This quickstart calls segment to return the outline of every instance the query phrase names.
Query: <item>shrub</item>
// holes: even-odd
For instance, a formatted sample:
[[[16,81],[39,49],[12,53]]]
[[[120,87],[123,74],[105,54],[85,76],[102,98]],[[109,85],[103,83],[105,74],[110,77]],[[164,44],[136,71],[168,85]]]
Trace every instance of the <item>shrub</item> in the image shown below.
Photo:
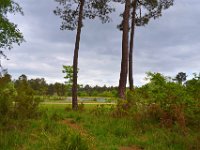
[[[5,75],[5,76],[0,78],[0,118],[3,118],[7,116],[12,110],[12,104],[13,100],[15,97],[17,93],[14,87],[14,84],[12,83],[9,75]]]
[[[29,85],[26,78],[22,77],[20,77],[16,86],[17,91],[17,95],[15,99],[15,112],[18,118],[22,119],[33,118],[38,117],[39,112],[38,111],[38,107],[41,100],[38,97],[34,97],[34,92]]]
[[[95,116],[99,116],[104,115],[107,113],[108,113],[109,109],[104,106],[106,105],[101,104],[103,105],[97,105],[93,110],[92,108],[91,113],[95,115]]]
[[[131,110],[129,110],[131,107],[131,103],[127,102],[129,101],[123,100],[119,100],[115,109],[113,110],[112,115],[114,117],[121,117],[128,116],[129,115],[129,111]]]
[[[186,89],[189,94],[197,101],[200,103],[200,72],[199,75],[195,74],[194,75],[193,79],[187,81],[186,84]]]
[[[147,117],[152,120],[159,121],[160,121],[161,125],[168,127],[173,127],[171,126],[177,123],[182,129],[185,129],[186,125],[189,124],[198,125],[198,124],[200,120],[200,115],[199,102],[194,99],[188,91],[188,88],[181,84],[176,83],[170,80],[170,78],[166,77],[159,73],[148,73],[148,77],[147,78],[150,82],[140,88],[136,88],[133,93],[131,91],[127,93],[127,99],[130,104],[134,104],[131,107],[132,112],[133,111],[145,113],[147,114],[141,115]]]

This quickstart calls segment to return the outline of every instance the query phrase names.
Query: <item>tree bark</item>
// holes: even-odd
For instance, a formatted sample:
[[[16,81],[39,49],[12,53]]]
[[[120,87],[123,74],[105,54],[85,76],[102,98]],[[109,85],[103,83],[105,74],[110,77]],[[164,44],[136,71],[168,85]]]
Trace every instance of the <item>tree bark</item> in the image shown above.
[[[78,23],[77,30],[75,45],[74,53],[73,64],[73,78],[72,95],[72,109],[74,110],[78,110],[78,106],[77,93],[77,80],[78,64],[78,54],[79,50],[80,38],[82,26],[83,12],[83,8],[85,1],[86,0],[80,0],[79,13]]]
[[[121,99],[125,99],[126,97],[126,93],[125,95],[126,89],[127,78],[128,64],[128,57],[129,45],[128,47],[129,39],[129,25],[130,9],[130,0],[126,0],[124,13],[123,16],[123,27],[122,44],[122,51],[121,68],[119,84],[119,96]]]
[[[135,20],[136,10],[137,4],[137,0],[134,0],[132,4],[132,9],[133,7],[132,14],[131,28],[130,39],[130,44],[129,59],[129,87],[131,91],[134,90],[133,79],[133,53],[134,43],[135,27]]]

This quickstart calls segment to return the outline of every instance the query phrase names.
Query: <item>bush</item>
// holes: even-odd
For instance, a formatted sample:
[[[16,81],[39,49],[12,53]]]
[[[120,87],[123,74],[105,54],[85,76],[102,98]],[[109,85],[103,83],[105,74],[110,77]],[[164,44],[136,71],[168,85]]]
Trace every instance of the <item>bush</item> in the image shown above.
[[[112,112],[112,116],[115,117],[124,117],[129,115],[130,113],[129,114],[130,111],[131,105],[132,107],[131,103],[130,103],[126,100],[119,100],[116,107],[115,108]]]
[[[27,95],[27,93],[22,92],[24,93],[19,93],[16,98],[15,101],[16,102],[15,107],[15,113],[16,113],[18,118],[25,119],[33,118],[37,117],[39,113],[38,111],[38,107],[40,100],[39,98],[34,98],[34,96],[32,95]]]
[[[22,77],[20,77],[17,84],[16,83],[17,95],[15,99],[15,109],[16,117],[20,118],[21,119],[25,119],[38,117],[39,112],[38,111],[38,107],[41,100],[37,97],[34,97],[34,92],[29,85],[26,78]]]
[[[0,80],[0,118],[2,119],[6,117],[12,110],[12,104],[13,100],[15,97],[17,93],[14,87],[14,84],[12,83],[9,75],[5,75],[5,77],[1,77]]]
[[[189,94],[197,101],[200,103],[200,72],[199,75],[195,74],[194,75],[193,79],[187,81],[186,84],[186,89]]]
[[[176,83],[171,81],[170,78],[166,77],[159,73],[148,73],[148,77],[147,78],[150,82],[140,88],[136,88],[133,93],[131,91],[127,93],[127,99],[129,103],[129,104],[133,104],[131,107],[131,111],[141,112],[147,114],[141,115],[147,117],[152,120],[157,121],[158,121],[164,126],[168,127],[172,127],[172,125],[177,124],[183,129],[185,128],[187,124],[189,124],[198,125],[200,120],[200,115],[199,102],[195,100],[188,91],[187,87],[181,84]]]
[[[104,115],[108,113],[109,109],[104,106],[106,105],[100,104],[102,105],[97,105],[93,110],[92,108],[91,113],[95,115],[95,116],[99,116]]]

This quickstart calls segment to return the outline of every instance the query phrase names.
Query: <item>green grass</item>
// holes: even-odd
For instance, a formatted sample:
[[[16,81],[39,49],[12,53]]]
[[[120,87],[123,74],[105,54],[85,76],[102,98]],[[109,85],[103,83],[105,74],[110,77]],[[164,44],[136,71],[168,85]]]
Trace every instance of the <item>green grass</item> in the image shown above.
[[[15,121],[11,120],[5,124],[0,126],[0,149],[5,150],[19,150],[23,149],[34,150],[45,150],[49,149],[56,150],[71,150],[76,149],[77,146],[80,145],[84,148],[81,150],[83,150],[87,149],[88,145],[80,135],[76,133],[67,126],[66,125],[61,123],[60,120],[62,120],[62,115],[65,115],[64,111],[65,111],[64,107],[59,107],[61,108],[55,107],[42,107],[43,113],[40,119],[20,120]]]
[[[66,118],[73,118],[76,123],[82,125],[84,129],[95,137],[96,141],[96,145],[98,149],[109,149],[107,150],[117,149],[122,146],[135,146],[146,149],[155,150],[153,149],[162,150],[174,150],[195,149],[199,149],[200,144],[199,135],[200,131],[196,132],[189,129],[187,136],[182,133],[175,127],[172,129],[161,128],[160,126],[155,123],[147,122],[138,125],[138,124],[133,117],[125,118],[113,118],[110,114],[111,106],[107,105],[100,108],[96,108],[96,106],[86,105],[85,111],[78,112],[70,111],[66,112],[65,107],[60,106],[55,108],[55,106],[47,106],[52,112],[56,110],[57,113],[65,113],[63,117]]]
[[[25,149],[36,150],[40,149],[43,150],[50,149],[54,150],[59,149],[59,150],[66,149],[72,150],[76,148],[79,150],[92,149],[90,145],[93,144],[85,137],[79,135],[77,131],[64,124],[60,123],[60,121],[69,118],[73,119],[74,123],[82,127],[95,141],[95,148],[101,150],[116,150],[123,146],[133,146],[147,150],[200,150],[200,133],[199,129],[194,130],[188,129],[187,134],[183,134],[176,125],[171,129],[162,128],[156,122],[137,122],[133,116],[118,118],[113,117],[111,111],[113,110],[113,106],[107,105],[103,106],[89,105],[84,105],[84,110],[75,112],[75,111],[70,110],[71,105],[41,105],[39,109],[43,112],[39,119],[35,119],[19,121],[11,120],[5,124],[1,124],[0,129],[0,149],[5,150],[18,150]],[[75,146],[79,145],[79,147]]]

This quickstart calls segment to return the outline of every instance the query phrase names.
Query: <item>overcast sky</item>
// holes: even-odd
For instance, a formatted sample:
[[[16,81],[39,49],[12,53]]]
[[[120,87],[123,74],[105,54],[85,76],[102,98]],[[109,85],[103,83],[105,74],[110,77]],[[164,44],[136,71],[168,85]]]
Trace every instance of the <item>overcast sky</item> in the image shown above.
[[[144,79],[146,71],[159,72],[169,76],[174,76],[180,71],[185,72],[190,76],[195,72],[200,72],[200,24],[200,0],[175,0],[175,4],[167,10],[163,11],[163,16],[156,20],[151,20],[149,24],[144,27],[137,28],[136,31],[134,55],[134,78],[136,86],[144,84]],[[8,61],[3,60],[3,66],[7,68],[10,74],[15,78],[25,73],[29,78],[44,77],[49,82],[64,82],[62,71],[62,65],[72,65],[75,36],[76,32],[66,31],[60,31],[61,19],[53,14],[53,10],[56,8],[57,4],[54,0],[18,0],[24,12],[25,16],[16,15],[9,18],[18,25],[19,29],[23,32],[26,42],[20,46],[16,46],[10,51],[5,52],[10,60]],[[88,21],[84,21],[84,27],[82,31],[79,58],[79,72],[78,81],[80,84],[101,85],[118,85],[120,71],[121,55],[121,32],[116,29],[117,24],[121,21],[118,15],[121,10],[117,10],[113,15],[112,22],[108,24],[101,24],[99,20]]]

